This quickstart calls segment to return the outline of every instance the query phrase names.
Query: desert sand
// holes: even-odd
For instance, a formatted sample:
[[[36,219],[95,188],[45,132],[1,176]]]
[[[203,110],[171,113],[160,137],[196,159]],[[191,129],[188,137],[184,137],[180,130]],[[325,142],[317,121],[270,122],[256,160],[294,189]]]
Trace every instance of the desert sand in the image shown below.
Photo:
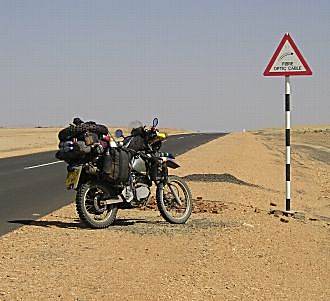
[[[88,230],[80,224],[73,204],[65,207],[0,238],[0,300],[259,300],[330,300],[330,167],[329,142],[330,130],[324,128],[315,132],[311,130],[293,132],[292,161],[292,209],[301,212],[293,218],[269,213],[271,209],[284,209],[284,131],[270,130],[230,134],[194,149],[177,158],[182,167],[175,173],[186,178],[192,190],[194,199],[194,212],[187,224],[174,226],[164,222],[156,210],[136,210],[120,211],[116,225],[104,230]]]
[[[59,142],[57,137],[58,133],[62,128],[0,128],[0,158],[10,157],[35,153],[56,150]],[[164,128],[159,129],[165,132],[170,135],[184,133],[188,133],[188,131],[176,129]],[[123,129],[126,136],[129,132],[129,129],[122,127],[109,127],[110,133],[114,135],[115,130],[119,128]]]

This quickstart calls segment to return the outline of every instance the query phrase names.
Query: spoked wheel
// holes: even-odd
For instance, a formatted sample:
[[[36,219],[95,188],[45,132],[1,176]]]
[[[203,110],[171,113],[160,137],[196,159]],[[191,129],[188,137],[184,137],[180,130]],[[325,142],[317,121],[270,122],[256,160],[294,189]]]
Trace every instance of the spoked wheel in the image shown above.
[[[77,212],[81,220],[87,225],[93,228],[105,228],[110,226],[115,220],[118,209],[118,207],[114,205],[103,204],[102,200],[103,201],[111,197],[111,194],[108,188],[104,184],[98,183],[86,183],[79,186],[76,197],[76,206]]]
[[[186,222],[190,216],[192,211],[192,198],[190,190],[188,186],[184,180],[179,177],[175,176],[169,176],[167,184],[158,184],[157,189],[156,195],[158,208],[163,218],[167,221],[171,223],[178,224],[182,224]]]

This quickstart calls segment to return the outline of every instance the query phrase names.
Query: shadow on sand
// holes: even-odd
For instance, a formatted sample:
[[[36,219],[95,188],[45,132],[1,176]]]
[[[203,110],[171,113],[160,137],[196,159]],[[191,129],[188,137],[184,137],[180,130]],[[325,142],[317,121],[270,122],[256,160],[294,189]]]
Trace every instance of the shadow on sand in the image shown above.
[[[75,222],[68,222],[49,220],[50,221],[39,220],[35,220],[27,219],[25,220],[11,220],[7,222],[14,224],[18,224],[28,226],[33,226],[49,228],[50,227],[54,227],[70,229],[93,229],[85,225],[78,220]],[[110,228],[114,228],[126,226],[131,226],[137,224],[153,224],[155,225],[167,223],[164,221],[156,221],[141,219],[128,219],[118,218],[110,227]]]

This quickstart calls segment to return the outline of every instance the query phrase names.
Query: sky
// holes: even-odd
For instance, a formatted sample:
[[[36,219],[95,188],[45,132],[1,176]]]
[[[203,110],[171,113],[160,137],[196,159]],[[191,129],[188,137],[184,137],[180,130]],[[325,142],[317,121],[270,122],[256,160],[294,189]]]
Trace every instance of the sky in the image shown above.
[[[330,124],[330,1],[271,1],[171,0],[91,1],[53,0],[0,1],[0,126],[12,127],[23,126],[61,126],[67,124],[75,117],[113,125],[126,125],[134,119],[149,125],[154,116],[159,118],[160,126],[205,131],[235,131],[271,127],[281,127],[284,123],[284,77],[263,77],[263,71],[284,34],[289,32],[313,71],[313,76],[299,76],[291,78],[292,125],[319,124]]]

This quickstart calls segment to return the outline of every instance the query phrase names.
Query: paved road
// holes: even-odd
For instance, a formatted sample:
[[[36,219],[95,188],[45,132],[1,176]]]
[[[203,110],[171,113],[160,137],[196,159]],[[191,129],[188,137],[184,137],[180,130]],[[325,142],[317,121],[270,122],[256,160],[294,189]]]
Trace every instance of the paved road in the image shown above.
[[[65,190],[64,181],[66,174],[66,167],[64,162],[58,161],[54,158],[55,151],[47,152],[23,156],[1,159],[0,162],[0,236],[22,225],[12,221],[19,220],[35,220],[59,208],[72,202],[74,196],[74,192]],[[215,134],[191,134],[170,136],[164,143],[162,150],[164,151],[171,152],[175,155],[179,155],[193,148],[226,134],[217,133]]]

